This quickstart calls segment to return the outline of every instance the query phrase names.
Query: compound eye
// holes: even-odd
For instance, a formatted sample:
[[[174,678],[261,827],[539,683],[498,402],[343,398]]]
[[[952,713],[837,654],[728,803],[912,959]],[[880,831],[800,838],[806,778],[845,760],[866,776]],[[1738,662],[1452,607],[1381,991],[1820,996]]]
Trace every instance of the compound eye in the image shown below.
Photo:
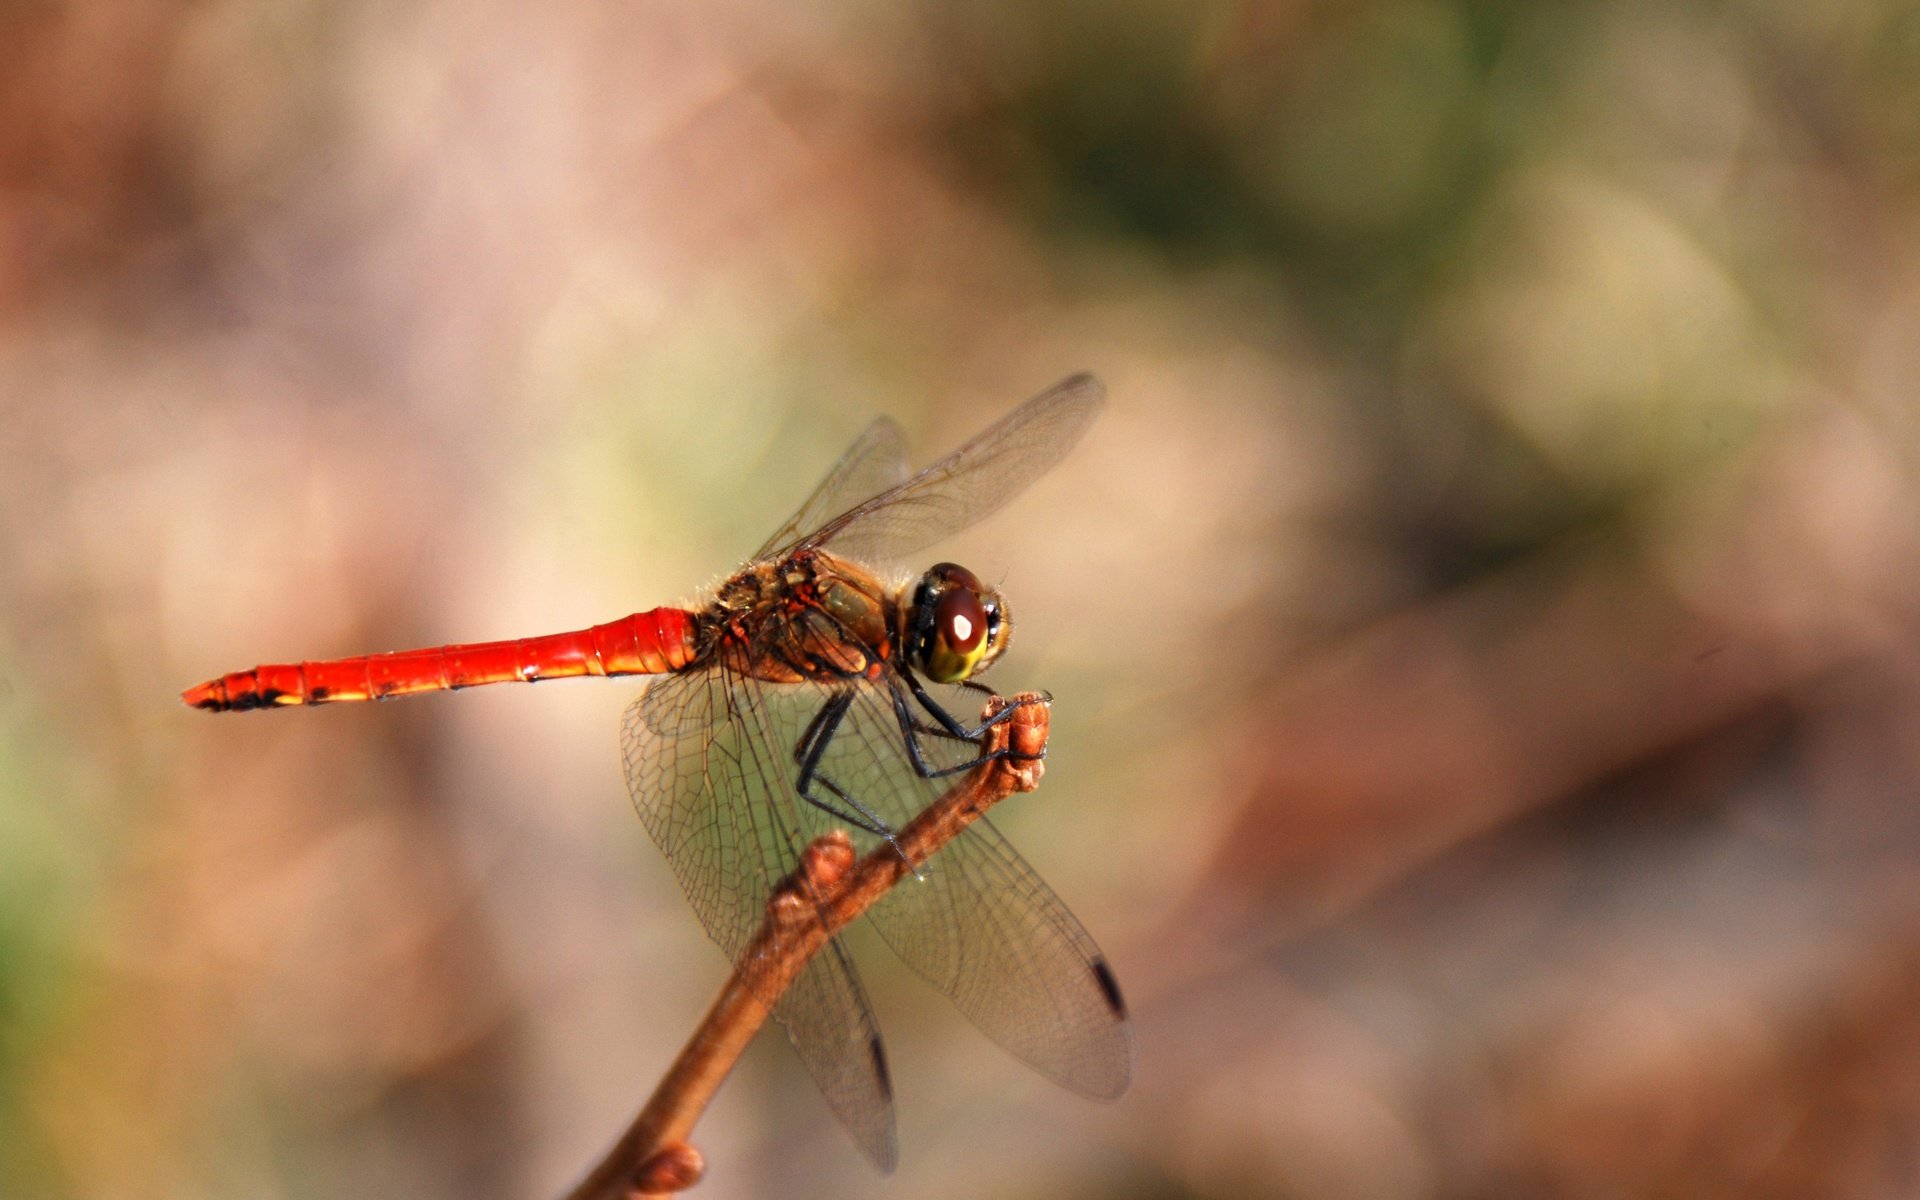
[[[936,631],[950,651],[968,658],[973,657],[989,635],[989,617],[985,606],[976,592],[967,587],[955,587],[945,592],[935,604]]]

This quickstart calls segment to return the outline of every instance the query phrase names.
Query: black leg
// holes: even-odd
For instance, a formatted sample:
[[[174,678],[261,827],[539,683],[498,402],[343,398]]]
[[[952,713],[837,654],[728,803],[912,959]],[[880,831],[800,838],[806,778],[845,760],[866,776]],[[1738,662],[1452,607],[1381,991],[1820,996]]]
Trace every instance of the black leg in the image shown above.
[[[947,733],[960,740],[976,741],[989,729],[1011,718],[1018,705],[1010,704],[995,715],[970,730],[928,694],[915,675],[902,665],[895,672],[907,685],[920,705]],[[992,689],[973,681],[964,681],[960,686],[973,688],[989,696],[994,694]]]
[[[927,760],[919,740],[921,733],[977,745],[984,732],[1009,718],[1017,706],[1011,705],[970,731],[928,694],[910,671],[901,668],[896,673],[907,685],[922,708],[938,722],[938,727],[931,727],[916,718],[899,688],[889,683],[889,693],[909,758],[917,773],[924,778],[939,778],[963,772],[986,762],[1002,758],[1019,757],[1010,748],[976,755],[950,766],[934,767]]]
[[[905,861],[905,856],[891,827],[819,769],[820,762],[855,699],[852,691],[836,695],[827,702],[809,724],[793,751],[799,770],[796,780],[796,788],[801,799],[810,805],[849,825],[886,840]],[[813,784],[819,784],[847,808],[842,808],[811,793]]]

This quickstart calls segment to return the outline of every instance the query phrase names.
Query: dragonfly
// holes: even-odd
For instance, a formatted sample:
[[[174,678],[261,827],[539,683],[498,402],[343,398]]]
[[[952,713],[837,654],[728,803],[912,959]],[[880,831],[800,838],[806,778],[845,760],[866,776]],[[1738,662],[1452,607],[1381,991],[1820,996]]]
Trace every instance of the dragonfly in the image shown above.
[[[816,838],[840,830],[862,854],[882,845],[984,754],[985,722],[971,727],[955,712],[1009,647],[1013,625],[1005,598],[966,567],[941,561],[914,576],[901,563],[1001,509],[1066,456],[1093,423],[1105,399],[1098,379],[1080,373],[1033,397],[935,464],[910,475],[901,429],[885,416],[871,423],[790,519],[709,595],[688,607],[659,607],[575,632],[320,661],[266,665],[212,679],[181,694],[188,706],[219,712],[372,700],[488,684],[586,676],[655,676],[622,718],[622,757],[633,804],[709,935],[739,967],[772,898]],[[890,890],[865,913],[885,943],[989,1037],[1057,1083],[1093,1098],[1117,1098],[1131,1081],[1132,1043],[1127,1008],[1108,962],[1079,920],[984,816]],[[850,954],[836,936],[771,1006],[833,1112],[882,1172],[897,1164],[892,1084],[879,1026]]]

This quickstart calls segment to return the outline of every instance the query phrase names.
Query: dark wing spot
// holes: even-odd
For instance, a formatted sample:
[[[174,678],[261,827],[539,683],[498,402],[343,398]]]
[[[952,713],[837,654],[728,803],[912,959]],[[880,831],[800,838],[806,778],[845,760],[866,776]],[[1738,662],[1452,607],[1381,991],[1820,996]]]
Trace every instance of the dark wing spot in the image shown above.
[[[1096,958],[1091,965],[1097,983],[1109,1007],[1117,1018],[1123,1019],[1127,1018],[1127,1009],[1116,979],[1104,958]]]
[[[883,1044],[877,1036],[869,1044],[877,1081],[884,1099],[890,1103],[893,1098],[893,1089]]]

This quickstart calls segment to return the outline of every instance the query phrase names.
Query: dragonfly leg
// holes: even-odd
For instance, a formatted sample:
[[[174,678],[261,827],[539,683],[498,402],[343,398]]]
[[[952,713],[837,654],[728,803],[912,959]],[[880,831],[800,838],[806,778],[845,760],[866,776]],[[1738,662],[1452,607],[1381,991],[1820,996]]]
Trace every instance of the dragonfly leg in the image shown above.
[[[905,682],[922,708],[940,725],[945,732],[960,740],[977,741],[986,731],[1011,718],[1017,706],[1009,705],[975,727],[969,728],[930,695],[912,672],[903,667],[896,672]],[[967,681],[962,684],[990,696],[994,694],[990,688],[972,681]]]
[[[853,693],[845,693],[831,698],[809,724],[794,752],[799,771],[796,781],[797,792],[803,801],[843,822],[887,841],[905,862],[907,858],[893,830],[886,822],[819,769],[821,760],[853,702]],[[820,785],[847,808],[842,808],[812,792],[814,784]]]
[[[937,724],[930,726],[915,716],[905,697],[896,686],[889,689],[895,713],[911,763],[922,778],[938,778],[960,773],[987,762],[999,759],[1024,757],[1007,748],[991,752],[983,752],[953,765],[936,767],[929,763],[920,744],[922,734],[977,744],[986,731],[1008,719],[1018,706],[1009,706],[970,730],[928,694],[911,672],[903,669],[897,673],[906,683],[914,697]]]

